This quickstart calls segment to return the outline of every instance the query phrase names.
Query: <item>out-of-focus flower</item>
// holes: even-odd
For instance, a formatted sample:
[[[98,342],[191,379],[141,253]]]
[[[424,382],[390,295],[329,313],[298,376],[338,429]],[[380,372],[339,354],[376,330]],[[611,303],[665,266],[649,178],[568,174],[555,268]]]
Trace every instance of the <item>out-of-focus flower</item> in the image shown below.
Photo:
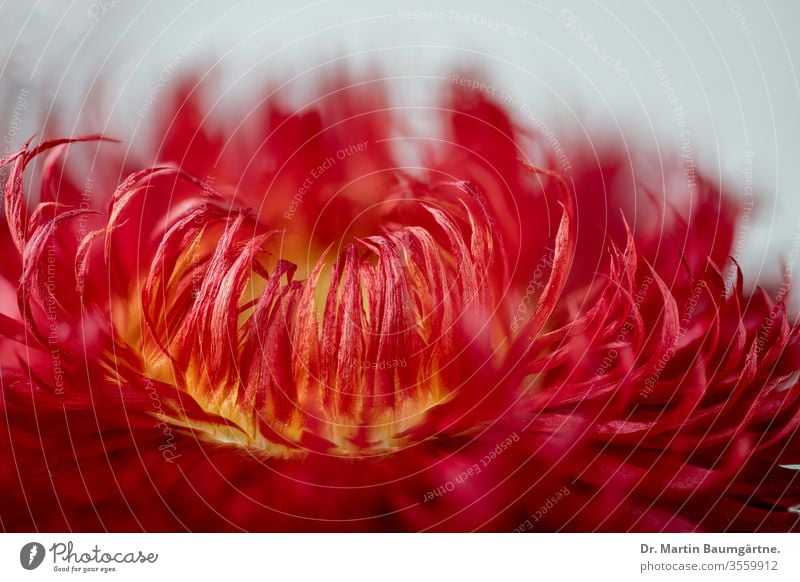
[[[142,169],[109,161],[110,168],[131,173],[118,185],[104,177],[80,182],[62,161],[68,144],[103,139],[96,135],[30,145],[6,159],[5,219],[0,228],[0,380],[2,384],[1,527],[11,530],[648,530],[796,530],[799,472],[785,466],[798,462],[798,328],[787,317],[785,294],[747,293],[728,257],[738,210],[732,200],[699,176],[677,167],[665,173],[672,192],[645,195],[648,170],[609,146],[598,158],[576,149],[563,176],[552,154],[530,160],[526,152],[546,152],[542,139],[516,126],[502,106],[482,94],[459,89],[446,96],[440,112],[443,131],[438,140],[406,137],[380,82],[330,87],[325,98],[298,111],[285,110],[274,97],[240,119],[210,120],[193,84],[187,82],[161,114],[156,166]],[[415,149],[424,168],[402,167],[394,154],[398,141]],[[23,193],[27,167],[38,192]],[[70,145],[70,157],[92,145]]]

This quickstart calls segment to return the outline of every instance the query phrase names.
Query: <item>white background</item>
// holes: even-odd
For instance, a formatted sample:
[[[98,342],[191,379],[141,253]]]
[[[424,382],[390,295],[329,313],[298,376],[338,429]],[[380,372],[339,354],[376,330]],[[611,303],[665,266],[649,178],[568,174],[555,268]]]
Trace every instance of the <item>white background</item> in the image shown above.
[[[20,90],[27,97],[26,109],[16,122],[13,138],[19,141],[41,131],[41,118],[56,112],[78,132],[103,130],[141,144],[153,127],[135,116],[168,67],[167,81],[193,69],[217,62],[226,73],[206,81],[236,96],[301,75],[293,87],[317,78],[323,63],[338,60],[351,70],[379,64],[383,73],[405,78],[394,95],[399,103],[416,98],[433,100],[431,82],[411,82],[446,77],[455,69],[477,64],[483,76],[516,97],[564,142],[572,135],[602,131],[623,136],[633,149],[677,156],[680,132],[669,97],[651,65],[659,60],[691,129],[693,154],[703,172],[737,192],[744,190],[744,172],[752,162],[757,230],[749,234],[741,252],[750,280],[777,273],[779,252],[785,252],[799,232],[800,204],[800,87],[795,62],[800,54],[800,2],[787,0],[645,1],[458,1],[412,2],[324,0],[286,3],[245,1],[135,2],[129,0],[2,2],[0,30],[1,78],[6,124],[11,123]],[[407,16],[414,11],[436,12],[421,20]],[[103,107],[87,107],[87,99],[102,101]],[[565,9],[573,14],[572,26],[566,25]],[[617,70],[600,59],[618,62]]]

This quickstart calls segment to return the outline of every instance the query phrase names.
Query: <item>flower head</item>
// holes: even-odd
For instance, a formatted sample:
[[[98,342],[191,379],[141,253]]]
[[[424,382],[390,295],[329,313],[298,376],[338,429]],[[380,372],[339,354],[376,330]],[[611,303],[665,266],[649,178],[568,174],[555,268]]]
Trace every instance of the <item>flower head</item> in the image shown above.
[[[230,117],[213,126],[194,85],[187,82],[163,111],[154,167],[107,160],[126,176],[119,182],[97,172],[81,186],[63,160],[102,136],[45,141],[6,158],[5,219],[0,229],[0,380],[2,384],[2,522],[7,529],[216,530],[789,530],[798,525],[797,448],[800,411],[798,328],[787,315],[785,291],[746,293],[737,267],[728,259],[738,210],[733,200],[703,178],[677,167],[665,171],[672,191],[655,194],[617,147],[608,147],[600,159],[576,148],[568,169],[494,100],[461,87],[443,100],[439,139],[406,135],[379,82],[336,86],[308,107],[289,111],[272,97],[226,130]],[[398,160],[400,142],[424,162],[411,168]],[[26,169],[40,187],[37,203],[24,192]]]

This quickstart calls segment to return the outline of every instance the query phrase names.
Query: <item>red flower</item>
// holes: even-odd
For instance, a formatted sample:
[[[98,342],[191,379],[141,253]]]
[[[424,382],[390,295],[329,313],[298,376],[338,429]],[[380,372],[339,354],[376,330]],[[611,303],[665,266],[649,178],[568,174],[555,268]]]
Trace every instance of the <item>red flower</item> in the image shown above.
[[[379,83],[331,87],[325,98],[299,111],[286,111],[273,97],[230,127],[212,124],[193,86],[187,83],[155,127],[164,128],[155,167],[140,169],[110,159],[86,181],[65,170],[62,158],[68,143],[103,139],[98,136],[44,142],[6,158],[5,220],[0,231],[0,373],[2,400],[0,523],[7,530],[613,530],[790,530],[798,528],[798,423],[800,415],[798,328],[787,316],[784,287],[747,294],[729,258],[737,215],[736,205],[700,176],[676,166],[665,177],[681,195],[642,196],[641,167],[610,146],[597,160],[578,148],[566,166],[545,148],[547,141],[518,128],[499,104],[478,93],[457,89],[440,109],[444,130],[437,140],[404,136]],[[41,191],[36,205],[23,192],[25,168],[42,159],[32,174]],[[395,148],[401,142],[416,152],[424,168],[401,166]],[[108,178],[110,167],[130,174],[117,186]]]

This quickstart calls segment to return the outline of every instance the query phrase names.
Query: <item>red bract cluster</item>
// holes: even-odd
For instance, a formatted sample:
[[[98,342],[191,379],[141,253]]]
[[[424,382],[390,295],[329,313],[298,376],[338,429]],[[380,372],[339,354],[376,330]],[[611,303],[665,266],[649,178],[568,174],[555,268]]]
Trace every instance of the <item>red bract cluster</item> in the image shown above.
[[[5,530],[512,531],[738,531],[798,529],[798,514],[799,328],[788,318],[785,291],[745,293],[738,267],[728,258],[738,214],[736,204],[690,168],[675,166],[652,175],[653,161],[631,161],[615,146],[571,148],[568,167],[547,149],[547,140],[516,125],[507,111],[483,94],[457,87],[434,111],[442,131],[434,138],[404,132],[403,110],[391,110],[381,82],[326,88],[325,97],[295,111],[272,96],[240,117],[210,111],[188,82],[152,122],[160,131],[154,167],[136,168],[94,151],[100,135],[44,142],[6,158],[5,219],[0,227],[0,373],[2,404],[0,439],[0,522]],[[86,150],[104,170],[82,180],[63,159],[69,145],[69,160]],[[413,149],[420,164],[403,166],[396,153]],[[118,185],[107,178],[117,170],[128,174]]]

